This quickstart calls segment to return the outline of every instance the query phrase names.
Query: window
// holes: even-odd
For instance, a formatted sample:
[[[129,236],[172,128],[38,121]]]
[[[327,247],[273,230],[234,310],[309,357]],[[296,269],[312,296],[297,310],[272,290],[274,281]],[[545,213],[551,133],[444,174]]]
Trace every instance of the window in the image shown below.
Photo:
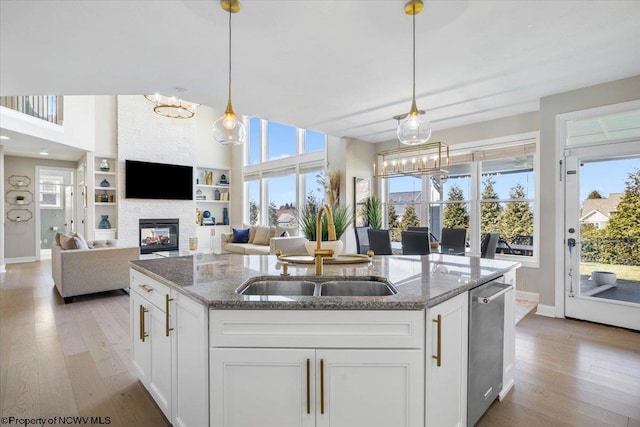
[[[317,151],[324,150],[326,146],[326,135],[315,131],[305,130],[304,147],[304,152],[307,153]]]
[[[393,240],[399,240],[400,231],[411,225],[428,225],[431,232],[439,239],[442,228],[466,228],[469,251],[480,253],[481,236],[488,231],[499,231],[502,239],[497,250],[497,258],[517,257],[521,261],[531,260],[533,265],[537,263],[538,221],[538,189],[536,183],[537,160],[536,156],[537,132],[494,141],[466,144],[451,150],[449,173],[445,175],[395,177],[386,179],[386,189],[383,193],[387,211],[387,219]],[[406,215],[407,206],[415,206],[415,215]]]
[[[297,153],[297,141],[296,128],[291,126],[269,121],[267,124],[267,160],[274,160],[286,157],[295,156]]]
[[[296,208],[302,204],[308,195],[322,200],[324,192],[318,180],[323,176],[326,163],[326,135],[252,117],[249,121],[249,144],[246,145],[244,174],[245,190],[245,221],[254,224],[290,224],[295,222]]]
[[[42,176],[40,186],[40,204],[41,208],[61,208],[62,177],[53,176]]]

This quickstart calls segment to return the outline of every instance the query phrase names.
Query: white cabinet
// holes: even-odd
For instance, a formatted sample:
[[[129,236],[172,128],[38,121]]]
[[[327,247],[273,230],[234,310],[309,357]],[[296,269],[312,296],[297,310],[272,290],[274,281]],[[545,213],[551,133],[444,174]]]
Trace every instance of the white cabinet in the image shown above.
[[[210,311],[211,426],[315,426],[324,427],[391,426],[424,426],[424,312],[364,311],[284,311]]]
[[[312,404],[315,400],[315,352],[311,349],[275,349],[219,348],[211,349],[211,426],[247,427],[264,426],[293,427],[293,426],[310,427],[315,425],[315,408]]]
[[[321,395],[315,400],[316,418],[316,426],[321,427],[353,427],[357,426],[378,427],[404,427],[424,425],[423,407],[424,365],[423,350],[367,350],[317,349],[316,354],[316,378],[318,385],[315,392]]]
[[[426,310],[426,328],[427,332],[426,341],[426,425],[440,427],[464,426],[466,422],[467,396],[468,326],[468,293],[466,292]]]
[[[211,426],[250,427],[259,425],[283,427],[287,426],[352,427],[423,426],[423,352],[418,350],[303,349],[231,348],[212,348],[211,353]]]
[[[130,309],[132,345],[132,363],[140,380],[147,389],[167,418],[176,426],[203,426],[208,424],[208,355],[206,310],[203,305],[195,302],[164,285],[132,269],[130,286],[131,290]]]

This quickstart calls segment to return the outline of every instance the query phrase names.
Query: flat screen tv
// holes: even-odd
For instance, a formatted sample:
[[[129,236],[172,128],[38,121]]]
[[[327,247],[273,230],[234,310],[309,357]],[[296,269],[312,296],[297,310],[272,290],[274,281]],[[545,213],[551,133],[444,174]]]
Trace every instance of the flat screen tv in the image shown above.
[[[193,200],[193,168],[189,166],[146,162],[130,160],[125,160],[125,198],[150,199],[189,200]]]

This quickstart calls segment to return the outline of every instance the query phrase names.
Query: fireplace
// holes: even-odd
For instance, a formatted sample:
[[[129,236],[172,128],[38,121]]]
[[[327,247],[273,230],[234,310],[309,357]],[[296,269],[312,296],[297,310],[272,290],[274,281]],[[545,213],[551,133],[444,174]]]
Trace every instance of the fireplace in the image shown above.
[[[147,254],[160,251],[175,251],[179,250],[179,219],[139,219],[139,236],[140,254]]]

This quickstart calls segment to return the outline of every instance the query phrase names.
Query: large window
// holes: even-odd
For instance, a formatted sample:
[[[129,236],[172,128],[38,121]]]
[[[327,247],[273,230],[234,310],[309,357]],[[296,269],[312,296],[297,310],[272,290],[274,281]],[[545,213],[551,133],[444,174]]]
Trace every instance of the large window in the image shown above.
[[[249,122],[249,142],[246,146],[244,174],[246,207],[244,221],[253,224],[288,224],[295,223],[296,210],[304,201],[306,197],[310,195],[317,199],[322,199],[324,195],[320,181],[323,175],[326,162],[326,135],[252,117]]]
[[[538,189],[536,185],[536,136],[531,134],[523,138],[513,137],[517,140],[493,141],[481,144],[471,144],[451,150],[451,163],[447,175],[394,177],[387,179],[385,197],[388,225],[394,240],[399,240],[400,231],[412,225],[426,225],[439,240],[442,228],[463,228],[467,230],[468,251],[480,253],[481,236],[488,232],[499,231],[501,239],[497,250],[498,258],[517,257],[522,260],[532,260],[534,265],[537,261],[538,223],[537,215]],[[415,207],[415,213],[405,214],[409,206]]]

